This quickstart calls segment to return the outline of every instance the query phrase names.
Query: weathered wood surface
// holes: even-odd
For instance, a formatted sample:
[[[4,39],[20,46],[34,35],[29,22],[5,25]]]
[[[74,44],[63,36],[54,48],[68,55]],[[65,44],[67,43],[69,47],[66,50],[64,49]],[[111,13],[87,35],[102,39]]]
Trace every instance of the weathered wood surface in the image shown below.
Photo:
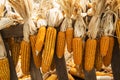
[[[6,28],[2,30],[1,31],[1,32],[3,36],[3,38],[18,37],[23,37],[23,25],[22,24],[18,24],[18,25],[7,28]]]
[[[93,70],[92,70],[89,72],[88,72],[84,70],[85,78],[85,80],[97,80],[96,77],[96,73],[94,67]]]
[[[42,75],[40,69],[38,69],[35,67],[34,60],[33,60],[33,56],[31,56],[31,59],[30,60],[31,60],[31,63],[30,63],[30,74],[31,74],[31,78],[32,78],[32,80],[44,80],[42,79]],[[31,54],[32,55],[32,54]]]
[[[116,38],[115,39],[115,43],[113,51],[112,62],[111,64],[113,72],[114,80],[120,80],[120,51],[118,42]]]

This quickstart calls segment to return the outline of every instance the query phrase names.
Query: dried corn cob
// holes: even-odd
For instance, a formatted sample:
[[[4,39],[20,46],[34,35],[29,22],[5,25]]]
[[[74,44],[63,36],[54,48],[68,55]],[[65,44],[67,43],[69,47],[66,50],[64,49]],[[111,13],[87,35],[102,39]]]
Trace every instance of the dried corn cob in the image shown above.
[[[56,50],[57,56],[58,58],[62,58],[64,54],[65,46],[65,32],[60,31],[59,33],[58,31],[57,42]]]
[[[102,62],[103,59],[101,54],[100,53],[100,40],[97,40],[97,46],[95,59],[95,66],[96,70],[101,70],[103,61]]]
[[[107,49],[109,49],[106,56],[103,57],[103,62],[106,67],[108,67],[110,65],[112,57],[112,53],[114,45],[114,37],[110,37],[109,40],[109,48]]]
[[[116,27],[116,34],[118,38],[117,37],[118,41],[118,42],[120,46],[120,20],[118,20],[116,24],[117,24]]]
[[[30,38],[31,45],[32,49],[32,53],[34,61],[36,68],[40,68],[41,64],[42,55],[40,54],[36,55],[35,50],[35,45],[36,39],[36,35],[31,35]]]
[[[28,74],[29,73],[30,61],[30,43],[23,40],[21,43],[21,52],[20,50],[21,56],[21,67],[23,74]]]
[[[16,42],[15,41],[12,45],[11,49],[11,53],[14,64],[16,67],[19,57],[20,47],[20,43]]]
[[[100,53],[102,56],[106,56],[109,46],[109,36],[102,36],[100,40]]]
[[[0,59],[0,80],[10,80],[10,76],[9,63],[7,58],[2,58],[4,59]]]
[[[85,54],[85,62],[84,67],[86,71],[88,71],[92,70],[94,66],[95,56],[97,44],[97,41],[94,39],[89,39],[86,41]]]
[[[75,80],[72,75],[68,73],[68,79],[71,80]]]
[[[82,39],[80,38],[73,38],[73,43],[72,41],[73,49],[73,55],[74,63],[77,65],[81,65],[82,61],[82,57],[83,47]]]
[[[52,27],[48,27],[47,30],[46,35],[45,44],[42,56],[42,63],[41,68],[42,66],[42,72],[44,73],[48,71],[52,62],[54,53],[55,46],[56,36],[56,29]]]
[[[42,26],[39,28],[39,30],[37,36],[36,42],[35,45],[35,50],[37,53],[38,54],[42,49],[44,42],[46,31],[46,27]]]
[[[57,80],[57,75],[56,74],[52,74],[51,76],[46,79],[47,80]]]
[[[72,45],[73,33],[73,28],[72,27],[68,27],[66,30],[66,38],[67,48],[68,52],[70,52],[71,54],[72,50]]]

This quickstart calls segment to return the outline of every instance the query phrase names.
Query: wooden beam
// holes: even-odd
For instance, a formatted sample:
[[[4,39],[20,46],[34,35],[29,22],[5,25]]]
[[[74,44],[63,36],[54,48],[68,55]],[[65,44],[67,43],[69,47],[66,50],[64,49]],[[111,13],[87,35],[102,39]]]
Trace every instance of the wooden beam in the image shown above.
[[[119,44],[117,38],[115,38],[115,42],[113,52],[111,64],[113,72],[114,80],[120,80],[120,51]]]
[[[23,24],[17,24],[19,25],[8,27],[10,28],[6,28],[2,30],[1,29],[1,33],[3,37],[4,38],[17,37],[23,37]]]

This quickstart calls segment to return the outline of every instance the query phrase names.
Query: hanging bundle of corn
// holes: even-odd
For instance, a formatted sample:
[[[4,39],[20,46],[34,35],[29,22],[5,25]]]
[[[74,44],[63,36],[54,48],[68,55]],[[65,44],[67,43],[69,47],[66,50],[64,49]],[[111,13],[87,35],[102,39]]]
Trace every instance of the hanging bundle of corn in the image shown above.
[[[20,43],[19,42],[15,42],[15,40],[12,41],[14,41],[11,48],[11,53],[14,64],[16,67],[19,57],[20,47]]]
[[[107,3],[108,3],[106,9],[105,13],[102,18],[101,27],[103,30],[102,36],[100,42],[100,52],[103,57],[106,56],[109,50],[109,47],[110,43],[109,45],[110,41],[110,36],[113,36],[116,28],[117,14],[116,16],[115,12],[111,11],[114,10],[113,7],[110,6],[113,6],[113,1],[112,4],[109,0]],[[113,18],[114,16],[114,20]]]
[[[52,62],[55,48],[56,38],[57,31],[56,30],[54,27],[56,27],[61,23],[63,16],[60,10],[55,8],[51,9],[50,9],[47,15],[47,19],[48,27],[46,32],[45,43],[42,55],[42,63],[41,68],[42,66],[42,72],[45,73],[49,70]]]
[[[89,39],[86,41],[85,50],[85,58],[84,69],[87,71],[91,71],[92,70],[94,66],[95,56],[97,45],[97,40],[96,39],[97,35],[100,25],[100,18],[102,11],[104,8],[105,0],[97,0],[96,3],[96,7],[95,5],[96,9],[96,12],[92,18],[89,24],[88,29],[88,35]]]
[[[79,2],[80,4],[79,0],[75,2],[77,3],[75,4],[79,4],[77,5],[76,6],[76,20],[74,28],[74,37],[72,41],[73,51],[73,55],[74,63],[78,66],[80,66],[82,62],[83,52],[83,41],[85,34],[86,30],[86,26],[84,21],[82,17],[79,15],[81,14],[80,7]]]
[[[109,48],[107,49],[109,49],[106,55],[106,56],[103,57],[103,62],[106,67],[108,67],[111,63],[112,55],[114,44],[114,37],[110,37],[109,44]]]
[[[66,26],[66,22],[67,20],[65,18],[60,28],[60,31],[58,32],[57,39],[56,49],[56,53],[58,58],[62,58],[64,54],[65,48],[65,43],[66,35],[65,37]]]
[[[42,60],[40,59],[42,59],[42,55],[40,54],[36,55],[35,50],[36,37],[36,35],[32,35],[30,36],[30,40],[32,51],[33,57],[35,65],[37,68],[40,68]]]
[[[100,47],[99,49],[100,45],[100,40],[97,40],[97,48],[95,58],[95,66],[96,70],[101,70],[103,63],[103,59],[101,54],[100,53]]]
[[[114,7],[110,7],[112,6],[117,3],[112,2],[112,3],[108,1],[110,4],[107,5],[105,14],[103,15],[102,22],[102,26],[104,31],[103,32],[103,37],[105,35],[106,37],[107,35],[106,40],[109,41],[104,43],[101,39],[101,43],[99,43],[103,45],[100,46],[101,53],[103,57],[104,55],[103,59],[103,62],[106,67],[110,65],[112,57],[112,53],[114,45],[114,37],[113,36],[115,32],[116,27],[117,17],[116,13],[111,10],[114,10]],[[106,49],[103,49],[104,48]]]
[[[58,2],[61,6],[63,10],[66,15],[66,17],[67,23],[66,21],[67,28],[65,33],[66,35],[66,37],[67,49],[70,54],[72,51],[72,41],[74,32],[73,34],[72,20],[71,17],[73,13],[75,2],[75,0],[59,0]]]
[[[24,37],[22,42],[21,43],[21,51],[20,49],[21,57],[21,65],[22,71],[24,74],[28,74],[29,73],[30,61],[30,47],[29,36],[30,32],[32,35],[36,30],[35,24],[33,23],[32,18],[32,14],[33,6],[32,8],[33,1],[31,0],[16,0],[18,1],[14,0],[9,0],[9,1],[13,7],[20,15],[23,19],[24,21],[23,31],[23,35]]]

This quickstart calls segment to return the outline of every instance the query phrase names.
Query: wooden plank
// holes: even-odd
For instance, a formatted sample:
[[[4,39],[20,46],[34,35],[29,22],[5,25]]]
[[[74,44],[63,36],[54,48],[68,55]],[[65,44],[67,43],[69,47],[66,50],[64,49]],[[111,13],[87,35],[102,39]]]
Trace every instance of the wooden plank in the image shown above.
[[[9,62],[10,74],[10,80],[18,80],[17,74],[15,68],[12,58],[10,55],[9,51],[9,47],[7,42],[4,42],[7,54],[7,55]]]
[[[30,61],[31,59],[30,67],[30,72],[32,80],[43,80],[42,75],[40,69],[38,69],[36,68],[33,60],[33,56],[31,56],[31,57]],[[32,54],[31,53],[31,55],[32,55]]]
[[[113,72],[114,80],[120,80],[120,51],[118,42],[116,38],[115,39],[115,45],[114,46],[112,59],[111,64]]]
[[[88,72],[84,70],[85,78],[85,80],[98,80],[96,78],[96,74],[95,69],[94,67],[93,70],[92,70],[89,72]]]
[[[3,36],[3,38],[18,37],[23,37],[23,24],[17,24],[19,25],[8,27],[10,28],[6,28],[2,30],[1,31],[1,32]]]
[[[54,57],[56,65],[56,70],[58,77],[59,80],[69,80],[67,74],[66,65],[65,61],[64,56],[60,59],[58,58],[56,54],[55,53],[55,57]]]

